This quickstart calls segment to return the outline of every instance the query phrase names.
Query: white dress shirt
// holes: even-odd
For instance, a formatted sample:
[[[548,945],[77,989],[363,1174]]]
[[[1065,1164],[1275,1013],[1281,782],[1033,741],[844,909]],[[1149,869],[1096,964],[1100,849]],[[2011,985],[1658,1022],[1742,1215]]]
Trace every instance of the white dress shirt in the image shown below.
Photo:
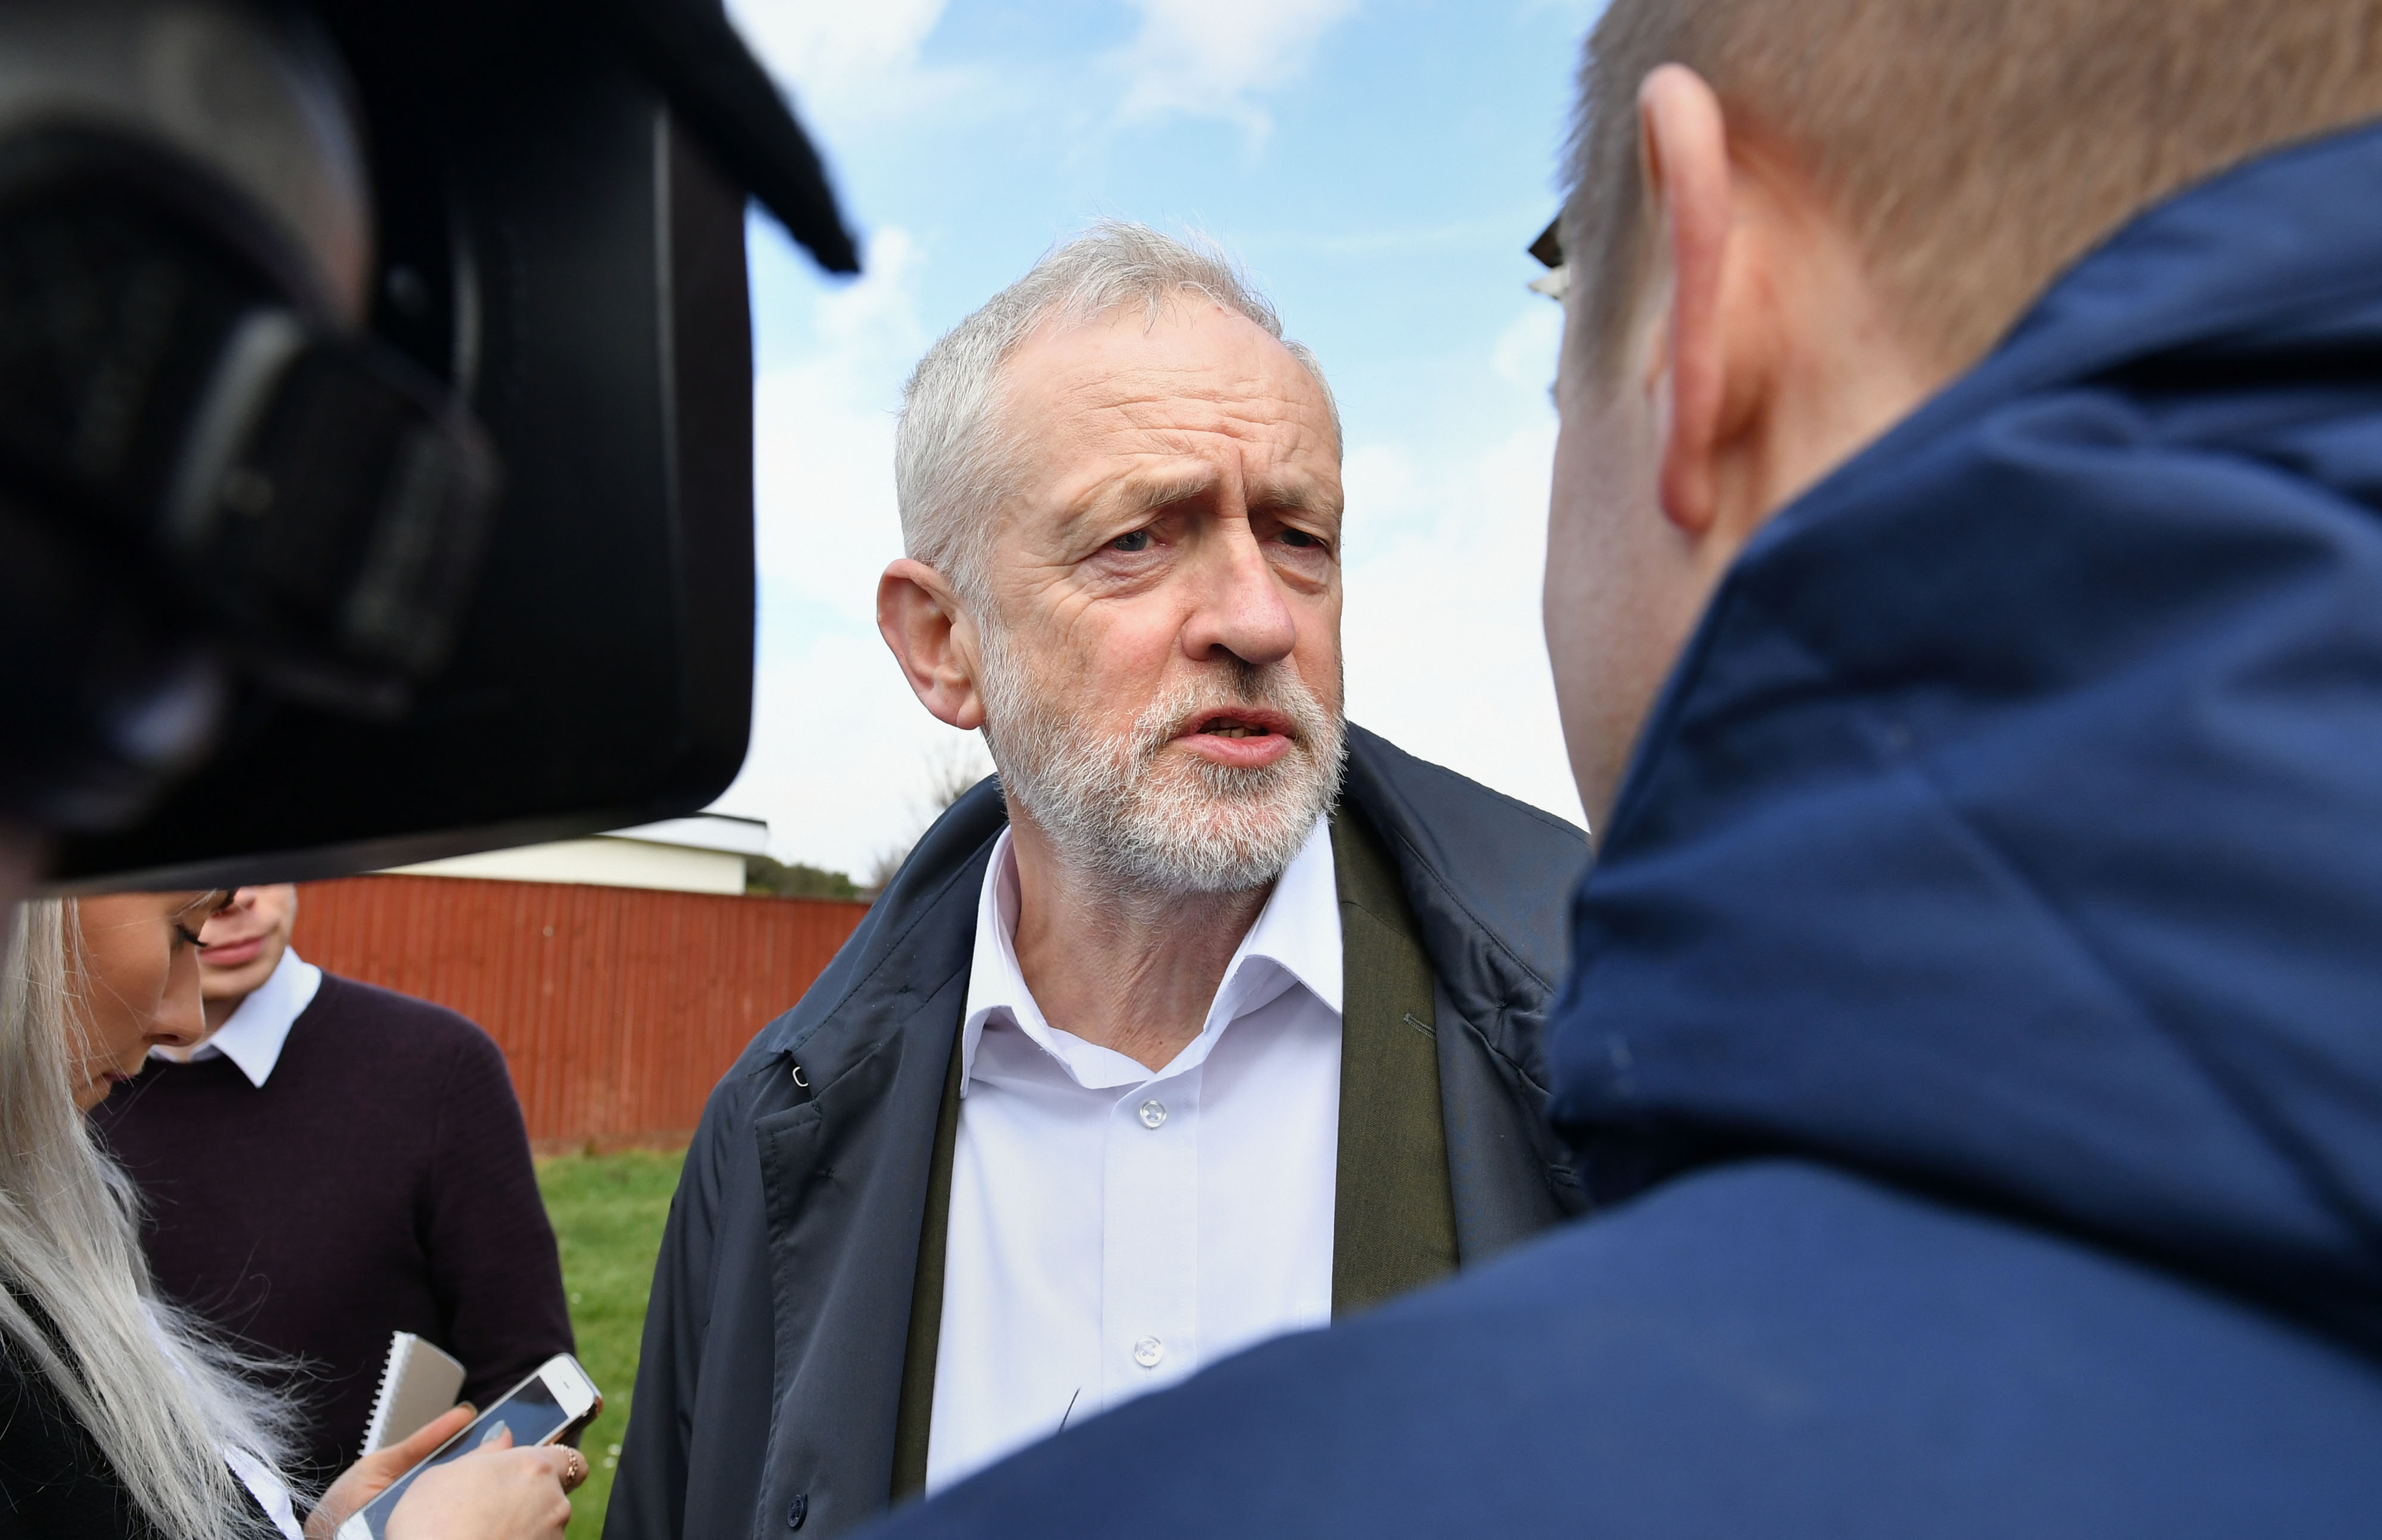
[[[1048,1024],[1021,975],[1013,945],[1020,890],[1009,833],[998,840],[982,889],[963,1038],[962,1102],[954,1159],[926,1487],[937,1492],[1025,1444],[1179,1378],[1263,1338],[1330,1320],[1342,1011],[1342,937],[1329,825],[1320,819],[1229,963],[1199,1035],[1159,1072]]]
[[[186,1054],[153,1048],[155,1056],[192,1063],[218,1056],[229,1057],[253,1085],[261,1089],[275,1067],[294,1021],[310,1004],[320,988],[324,970],[301,960],[293,949],[287,949],[266,980],[243,999],[220,1029]]]

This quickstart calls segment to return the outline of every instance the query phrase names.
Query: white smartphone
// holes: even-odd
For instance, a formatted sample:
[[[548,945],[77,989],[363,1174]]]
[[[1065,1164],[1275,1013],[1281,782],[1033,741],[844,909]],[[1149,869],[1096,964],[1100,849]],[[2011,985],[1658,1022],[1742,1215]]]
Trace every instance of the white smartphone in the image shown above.
[[[342,1523],[334,1540],[382,1540],[389,1514],[421,1472],[475,1450],[503,1429],[510,1429],[514,1448],[547,1445],[573,1438],[601,1411],[602,1398],[592,1379],[574,1357],[565,1353],[553,1358]]]

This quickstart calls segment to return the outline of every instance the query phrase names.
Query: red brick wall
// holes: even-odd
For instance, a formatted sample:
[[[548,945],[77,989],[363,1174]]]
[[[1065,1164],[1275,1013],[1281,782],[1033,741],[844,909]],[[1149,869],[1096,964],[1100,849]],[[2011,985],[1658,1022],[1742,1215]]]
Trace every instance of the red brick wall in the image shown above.
[[[587,885],[414,876],[370,876],[304,884],[293,942],[305,958],[336,973],[444,1004],[480,1023],[505,1050],[534,1140],[543,1149],[681,1142],[695,1128],[707,1093],[757,1029],[797,1001],[866,913],[863,903],[706,894]]]

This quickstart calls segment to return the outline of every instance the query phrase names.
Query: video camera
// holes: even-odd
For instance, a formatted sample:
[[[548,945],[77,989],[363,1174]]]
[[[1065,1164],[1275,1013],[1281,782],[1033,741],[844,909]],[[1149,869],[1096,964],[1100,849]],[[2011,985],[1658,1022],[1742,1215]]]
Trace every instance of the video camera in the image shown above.
[[[51,882],[62,888],[196,886],[307,878],[651,820],[704,806],[736,774],[747,745],[753,653],[751,366],[743,221],[750,194],[831,271],[857,270],[852,244],[804,131],[712,0],[612,0],[559,8],[513,0],[325,0],[274,6],[227,0],[23,0],[0,9],[0,628],[14,665],[0,676],[0,820],[52,832]]]

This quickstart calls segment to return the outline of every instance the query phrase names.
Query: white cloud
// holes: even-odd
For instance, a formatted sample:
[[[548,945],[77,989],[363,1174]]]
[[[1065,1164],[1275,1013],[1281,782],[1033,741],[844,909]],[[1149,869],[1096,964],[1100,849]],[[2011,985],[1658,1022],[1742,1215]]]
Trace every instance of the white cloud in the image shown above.
[[[744,772],[718,806],[769,820],[772,850],[781,857],[825,866],[864,880],[881,856],[905,848],[931,819],[933,788],[943,765],[957,759],[988,771],[978,739],[939,723],[915,700],[881,640],[870,632],[834,631],[783,657],[765,657],[757,678],[752,743]]]
[[[915,298],[922,256],[909,234],[897,227],[877,230],[868,242],[864,277],[848,286],[818,292],[813,302],[814,349],[800,363],[763,372],[755,380],[755,501],[759,561],[767,600],[795,598],[853,622],[872,625],[874,580],[885,562],[901,552],[891,471],[894,418],[902,381],[927,341]]]
[[[1253,143],[1266,136],[1272,121],[1260,98],[1292,84],[1306,73],[1323,33],[1357,9],[1360,0],[1121,0],[1140,20],[1133,40],[1100,59],[1099,101],[1078,101],[1088,82],[1078,60],[1007,61],[1001,66],[923,61],[923,48],[944,18],[949,0],[877,0],[867,5],[825,5],[814,0],[727,0],[728,14],[763,64],[795,94],[801,113],[832,141],[889,131],[899,138],[915,133],[921,119],[985,115],[1047,112],[1064,104],[1121,124],[1182,117],[1219,118],[1243,128]]]
[[[943,17],[947,0],[871,0],[866,4],[822,4],[816,0],[728,0],[727,11],[751,48],[771,73],[798,92],[801,110],[840,126],[902,119],[916,113],[922,106],[964,89],[972,77],[966,70],[931,69],[921,65],[920,51]]]
[[[1553,362],[1555,333],[1531,310],[1502,334],[1492,355],[1500,373],[1515,382],[1517,429],[1487,445],[1428,447],[1357,442],[1347,454],[1346,600],[1344,625],[1350,717],[1415,754],[1578,823],[1582,817],[1565,756],[1540,622],[1545,522],[1555,426],[1542,387]]]
[[[1527,302],[1525,309],[1499,335],[1491,352],[1492,364],[1498,376],[1511,385],[1538,394],[1543,399],[1553,381],[1564,327],[1564,310],[1559,303],[1546,301]]]
[[[1259,93],[1286,87],[1305,72],[1322,33],[1357,8],[1357,0],[1127,0],[1142,16],[1138,35],[1109,63],[1125,78],[1118,116],[1128,120],[1183,116],[1219,117],[1242,127],[1255,140],[1271,128],[1271,116],[1254,100]]]
[[[893,414],[903,377],[927,341],[915,298],[924,258],[906,231],[890,227],[871,238],[864,278],[812,297],[814,346],[800,363],[763,373],[755,381],[755,506],[761,594],[760,639],[752,744],[743,772],[717,806],[769,820],[776,853],[864,876],[880,853],[905,843],[923,827],[936,774],[952,757],[975,755],[972,738],[939,724],[915,702],[874,628],[874,593],[878,573],[902,550],[892,477]]]

